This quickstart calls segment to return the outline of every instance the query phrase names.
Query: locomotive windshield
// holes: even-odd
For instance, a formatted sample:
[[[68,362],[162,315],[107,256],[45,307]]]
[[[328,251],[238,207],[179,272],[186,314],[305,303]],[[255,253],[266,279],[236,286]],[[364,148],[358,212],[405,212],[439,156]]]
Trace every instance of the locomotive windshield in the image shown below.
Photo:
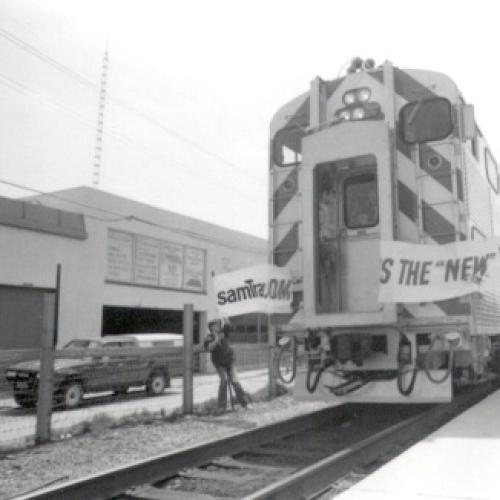
[[[447,137],[452,131],[453,127],[451,106],[449,100],[442,98],[433,98],[431,99],[424,99],[409,103],[401,109],[400,114],[401,135],[404,142],[412,144],[441,140]]]
[[[374,226],[378,224],[378,208],[377,183],[375,175],[369,174],[350,177],[346,182],[344,188],[344,202],[345,206],[344,210],[345,222],[346,227],[350,229],[355,229]]]

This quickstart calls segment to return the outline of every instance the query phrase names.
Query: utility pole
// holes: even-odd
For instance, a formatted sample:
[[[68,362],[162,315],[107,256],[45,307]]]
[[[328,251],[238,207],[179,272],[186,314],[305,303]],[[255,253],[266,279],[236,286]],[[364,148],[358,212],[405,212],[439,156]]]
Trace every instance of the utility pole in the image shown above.
[[[96,135],[93,172],[92,181],[93,186],[99,187],[103,144],[103,138],[104,120],[107,91],[107,78],[109,65],[108,42],[108,37],[106,40],[106,46],[102,66],[100,88],[99,92],[98,113]]]

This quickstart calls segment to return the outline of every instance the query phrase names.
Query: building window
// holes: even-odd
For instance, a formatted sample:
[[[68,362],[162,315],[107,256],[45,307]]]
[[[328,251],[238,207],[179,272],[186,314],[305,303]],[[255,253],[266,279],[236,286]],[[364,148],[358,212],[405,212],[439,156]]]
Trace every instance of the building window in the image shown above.
[[[230,321],[232,328],[230,336],[230,341],[236,343],[268,343],[267,326],[267,319],[265,314],[252,313],[231,317]]]

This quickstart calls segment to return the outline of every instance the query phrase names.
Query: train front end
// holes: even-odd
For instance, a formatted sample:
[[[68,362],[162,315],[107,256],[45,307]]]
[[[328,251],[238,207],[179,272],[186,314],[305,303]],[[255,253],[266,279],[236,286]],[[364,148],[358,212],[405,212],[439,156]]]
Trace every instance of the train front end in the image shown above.
[[[372,402],[428,402],[449,401],[452,396],[451,381],[436,385],[426,377],[416,377],[414,345],[401,329],[397,303],[380,303],[378,296],[380,275],[380,243],[397,239],[397,165],[396,106],[393,67],[389,62],[378,68],[358,62],[358,67],[341,78],[326,83],[317,77],[312,83],[310,91],[291,102],[277,113],[271,127],[271,184],[270,237],[275,265],[290,267],[294,281],[293,313],[272,317],[279,337],[292,336],[299,341],[299,354],[294,390],[298,398]]]

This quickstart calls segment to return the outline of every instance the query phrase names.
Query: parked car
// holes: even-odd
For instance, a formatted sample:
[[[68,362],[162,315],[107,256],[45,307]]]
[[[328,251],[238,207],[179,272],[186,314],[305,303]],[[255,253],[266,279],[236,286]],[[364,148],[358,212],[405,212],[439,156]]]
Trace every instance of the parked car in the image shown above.
[[[166,337],[162,339],[160,334],[149,335],[132,334],[105,336],[99,339],[76,339],[69,342],[58,353],[54,362],[54,401],[56,405],[74,409],[79,406],[85,393],[107,391],[111,390],[116,394],[125,394],[132,386],[145,386],[148,394],[153,396],[162,394],[165,388],[170,386],[170,372],[165,353],[160,350],[152,353],[151,347],[171,347],[173,340]],[[26,408],[31,408],[36,406],[40,373],[40,360],[36,360],[20,362],[9,367],[6,371],[6,379],[12,384],[14,398],[17,404]],[[106,352],[106,348],[110,350],[109,356]]]
[[[139,344],[144,347],[183,347],[183,341],[184,337],[182,334],[170,333],[133,333],[131,334],[125,334],[129,337],[136,339]]]

